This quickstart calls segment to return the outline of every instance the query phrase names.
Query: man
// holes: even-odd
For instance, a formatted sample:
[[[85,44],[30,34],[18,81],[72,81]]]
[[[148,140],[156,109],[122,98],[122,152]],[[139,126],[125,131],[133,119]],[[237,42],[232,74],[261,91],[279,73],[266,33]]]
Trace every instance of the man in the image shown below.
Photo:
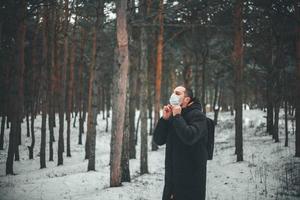
[[[170,104],[163,106],[163,115],[159,120],[155,128],[153,138],[156,144],[161,145],[166,144],[165,161],[165,183],[162,200],[168,200],[172,199],[177,200],[204,200],[206,191],[206,167],[208,155],[206,147],[207,139],[207,129],[206,118],[202,111],[201,104],[194,98],[191,90],[181,86],[175,88],[170,100]]]

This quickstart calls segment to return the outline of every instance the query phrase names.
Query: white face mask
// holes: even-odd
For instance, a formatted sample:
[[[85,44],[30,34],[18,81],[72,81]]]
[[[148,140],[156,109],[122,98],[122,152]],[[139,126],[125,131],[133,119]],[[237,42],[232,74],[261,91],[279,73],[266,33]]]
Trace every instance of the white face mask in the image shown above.
[[[172,94],[169,100],[170,104],[173,105],[180,105],[181,101],[180,103],[180,96],[176,95],[177,94]]]

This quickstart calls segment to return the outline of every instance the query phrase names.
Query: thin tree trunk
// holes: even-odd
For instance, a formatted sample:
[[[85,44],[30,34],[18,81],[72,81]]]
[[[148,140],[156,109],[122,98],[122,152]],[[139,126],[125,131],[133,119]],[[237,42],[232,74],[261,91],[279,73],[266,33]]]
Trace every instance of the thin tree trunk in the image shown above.
[[[110,110],[110,95],[111,95],[109,86],[108,85],[106,89],[107,93],[106,91],[106,97],[105,95],[106,101],[105,103],[106,107],[105,105],[106,109],[106,130],[105,128],[106,132],[108,132],[109,120],[108,120],[110,117],[110,112],[109,114]]]
[[[279,113],[280,105],[280,101],[276,100],[275,100],[276,101],[275,103],[274,112],[275,110],[274,114],[275,112],[274,122],[274,126],[273,137],[275,141],[275,142],[279,142],[279,128],[278,130],[279,124]]]
[[[48,79],[47,75],[48,67],[48,61],[49,63],[48,54],[48,17],[49,11],[47,7],[45,5],[44,9],[43,24],[43,51],[42,55],[43,63],[44,63],[41,67],[41,80],[43,80],[41,83],[41,101],[42,107],[41,105],[42,111],[41,134],[40,153],[40,168],[46,168],[46,130],[47,110],[48,104],[47,95],[48,89],[47,87],[48,83],[47,79]]]
[[[136,153],[135,134],[135,124],[136,100],[136,94],[137,76],[137,70],[136,63],[131,63],[130,68],[130,76],[129,80],[130,88],[130,95],[129,111],[129,132],[130,134],[129,139],[130,157],[131,159],[135,159],[136,157]]]
[[[284,103],[285,105],[285,147],[288,147],[288,104],[286,99]]]
[[[17,139],[16,137],[17,144],[15,152],[15,161],[19,161],[20,159],[19,151],[19,147],[21,139],[20,140],[21,130],[21,123],[20,121],[17,125],[17,130],[16,128],[17,132]]]
[[[69,1],[65,0],[64,3],[64,25],[63,54],[63,62],[60,73],[61,77],[60,78],[60,89],[59,110],[59,129],[58,150],[58,164],[56,165],[62,165],[63,163],[64,142],[64,123],[65,103],[65,93],[66,83],[65,85],[66,79],[66,69],[68,61],[68,18],[69,14],[68,5]]]
[[[86,39],[87,35],[85,30],[83,29],[85,28],[81,28],[81,36],[80,51],[80,55],[79,74],[79,98],[78,104],[79,112],[79,129],[78,144],[82,144],[82,135],[84,131],[84,123],[82,109],[83,111],[83,103],[82,99],[83,93],[83,64],[84,52],[86,41]]]
[[[235,108],[236,112],[235,119],[236,144],[236,146],[237,162],[242,161],[243,161],[243,142],[242,125],[243,119],[242,121],[243,112],[242,101],[243,93],[242,86],[243,64],[243,25],[242,21],[243,17],[243,0],[236,0],[234,10],[234,48],[232,56],[233,60],[233,63],[235,67]]]
[[[128,78],[129,84],[129,89],[130,87],[129,94],[129,145],[129,157],[130,159],[134,159],[136,158],[136,154],[135,133],[135,128],[136,106],[137,102],[136,98],[137,94],[138,70],[138,59],[133,54],[130,54],[130,58],[129,79]],[[128,32],[129,38],[134,38],[134,30],[133,28],[129,23],[128,28]],[[135,9],[130,9],[131,11],[129,15],[130,19],[128,20],[134,19],[135,15],[136,14]],[[129,3],[129,7],[133,8],[135,6],[135,2],[136,1],[132,0]],[[133,40],[129,40],[130,44],[129,45],[129,51],[131,50],[130,47]]]
[[[269,135],[273,135],[274,124],[273,119],[274,118],[273,115],[273,106],[272,97],[270,96],[271,94],[271,90],[269,87],[267,90],[267,133],[268,131]]]
[[[48,96],[49,103],[48,110],[49,116],[48,120],[49,134],[49,161],[54,161],[53,156],[53,143],[55,140],[54,136],[55,116],[55,97],[56,93],[55,93],[57,82],[57,66],[56,62],[57,56],[57,49],[56,51],[57,46],[56,39],[57,41],[56,24],[56,8],[53,6],[50,7],[51,11],[51,15],[50,19],[51,19],[49,26],[50,27],[49,36],[49,51],[50,55],[48,59],[50,59],[49,66],[50,70],[49,71],[49,98]]]
[[[163,52],[164,32],[164,27],[163,23],[164,18],[163,17],[164,7],[163,0],[160,0],[159,3],[158,19],[159,21],[159,32],[157,42],[157,56],[156,69],[155,88],[155,109],[154,120],[155,126],[154,124],[155,127],[160,117],[160,109],[161,89],[162,70],[163,64]],[[158,149],[158,147],[154,142],[152,139],[152,151],[154,151]]]
[[[130,177],[129,158],[130,151],[129,146],[129,92],[127,92],[126,105],[125,113],[124,130],[123,142],[122,149],[121,168],[121,181],[124,182],[129,182],[131,181]],[[128,89],[128,86],[127,87]]]
[[[35,116],[33,107],[32,105],[31,110],[31,144],[32,145],[28,146],[29,154],[29,159],[33,159],[33,152],[35,144],[35,139],[34,124],[35,117],[34,114]]]
[[[27,133],[27,137],[30,137],[30,131],[29,118],[29,114],[27,109],[26,112],[26,123]],[[27,106],[28,106],[28,105],[27,104]]]
[[[96,67],[96,58],[97,36],[97,26],[95,25],[93,32],[93,37],[92,56],[92,60],[90,68],[89,96],[88,111],[88,115],[86,141],[86,156],[88,159],[88,171],[93,170],[95,170],[95,156],[96,134],[97,114],[97,110],[98,88],[97,79],[98,79],[97,75],[98,75]]]
[[[141,48],[141,55],[140,53],[141,59],[140,58],[141,68],[140,73],[141,87],[140,104],[141,126],[140,132],[141,136],[141,140],[140,165],[140,173],[143,174],[148,173],[148,143],[147,112],[147,107],[148,94],[147,96],[148,90],[147,82],[148,78],[148,72],[147,74],[148,69],[147,50],[147,36],[146,31],[144,27],[142,27],[141,30],[140,42]]]
[[[67,157],[71,157],[70,135],[71,123],[71,114],[73,102],[73,97],[74,73],[75,55],[76,46],[77,47],[75,39],[75,33],[77,17],[76,15],[75,20],[73,30],[71,46],[70,58],[69,73],[69,78],[67,90],[68,92],[68,97],[67,101],[68,101],[66,116],[67,120]]]
[[[125,111],[126,95],[126,89],[129,63],[128,50],[127,20],[126,12],[127,8],[127,0],[120,0],[117,4],[117,33],[118,55],[116,65],[118,72],[118,80],[115,86],[115,96],[116,102],[113,104],[115,112],[113,113],[112,128],[111,154],[110,179],[110,186],[121,186],[121,156],[123,137]]]
[[[31,115],[30,120],[31,138],[31,145],[29,146],[27,146],[29,151],[29,159],[33,159],[33,152],[35,144],[35,139],[34,122],[36,113],[35,106],[35,105],[37,102],[36,100],[38,95],[37,94],[39,93],[37,87],[38,89],[37,82],[38,76],[37,72],[33,72],[32,84],[33,90],[32,95],[33,93],[32,102],[30,105],[30,111]],[[36,29],[34,33],[32,46],[33,46],[31,58],[32,60],[32,66],[35,68],[33,69],[37,69],[36,47],[37,41],[38,31],[39,33],[39,29],[38,20],[36,23]],[[39,19],[39,15],[37,13],[37,19]]]
[[[296,91],[295,91],[297,96],[296,101],[296,132],[295,151],[295,155],[296,157],[300,157],[300,100],[299,102],[300,96],[300,4],[299,0],[297,0],[295,4],[296,16],[297,21],[296,28],[297,33],[296,34],[296,77],[297,84],[296,87]]]
[[[10,127],[9,123],[11,122],[9,118],[7,116],[6,124],[6,128],[9,129]]]
[[[141,137],[141,142],[140,163],[140,173],[143,174],[148,173],[148,129],[147,110],[148,100],[148,83],[147,85],[148,79],[148,39],[146,29],[145,27],[141,27],[140,38],[140,49],[141,47],[140,54],[140,74],[141,88],[140,103],[139,107],[141,119],[141,127],[140,131]],[[162,60],[158,61],[156,71],[159,77],[161,76],[161,68]],[[156,98],[156,103],[158,103],[158,107],[156,107],[156,112],[157,110],[159,115],[160,94],[156,94]],[[157,83],[156,88],[159,90],[155,92],[160,93],[160,87],[161,78],[156,79]],[[146,17],[145,13],[147,8],[145,2],[141,2],[143,6],[142,11],[144,14],[144,18]],[[160,12],[162,12],[162,7],[164,5],[160,5]],[[162,13],[158,14],[162,19]],[[161,57],[157,59],[162,59]],[[160,56],[162,55],[158,55],[158,57]],[[159,22],[162,23],[162,21]],[[162,50],[157,51],[163,51]],[[156,149],[151,149],[154,150]]]
[[[3,112],[1,122],[1,126],[0,141],[0,150],[4,150],[4,135],[5,125],[6,117],[4,113]]]
[[[203,112],[205,115],[207,111],[206,110],[206,100],[205,102],[206,96],[206,56],[208,55],[204,54],[203,53],[203,58],[204,58],[202,66],[202,93],[201,98],[202,96],[202,102]]]
[[[11,126],[9,136],[9,142],[8,153],[6,163],[6,175],[10,174],[13,175],[14,173],[13,168],[13,164],[15,152],[16,145],[16,132],[17,132],[16,128],[17,128],[15,124],[17,123],[16,118],[17,117],[12,117],[11,124]]]

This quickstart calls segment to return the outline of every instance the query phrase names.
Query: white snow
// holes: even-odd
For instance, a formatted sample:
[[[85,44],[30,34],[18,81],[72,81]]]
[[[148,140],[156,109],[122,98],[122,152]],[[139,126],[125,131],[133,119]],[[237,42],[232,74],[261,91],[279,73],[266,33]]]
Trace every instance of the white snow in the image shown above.
[[[5,150],[0,151],[0,200],[28,199],[32,200],[37,199],[84,199],[91,200],[95,199],[108,200],[157,200],[161,199],[164,182],[164,157],[165,147],[161,147],[155,152],[151,152],[151,139],[149,135],[149,149],[148,160],[150,173],[139,176],[139,141],[137,147],[137,159],[130,160],[130,170],[132,181],[128,183],[123,183],[122,187],[109,188],[109,180],[110,130],[105,132],[105,121],[100,113],[98,119],[96,149],[96,171],[87,172],[87,160],[84,160],[84,145],[78,144],[78,122],[76,128],[71,129],[71,151],[72,157],[68,158],[64,155],[64,166],[57,166],[57,151],[58,125],[55,129],[54,162],[48,162],[49,151],[48,146],[49,133],[47,131],[47,143],[46,152],[47,168],[39,170],[39,154],[41,115],[36,118],[35,125],[36,145],[34,151],[34,160],[28,160],[28,147],[32,140],[26,137],[26,124],[22,123],[22,144],[20,148],[20,161],[14,162],[14,168],[15,176],[5,176],[5,166],[8,144],[9,129],[5,129]],[[289,147],[284,147],[284,121],[281,113],[280,126],[280,143],[274,143],[271,137],[265,133],[265,113],[259,110],[244,110],[244,134],[244,161],[237,163],[234,153],[234,117],[228,112],[219,112],[219,123],[216,129],[216,138],[214,159],[208,162],[207,171],[207,199],[231,200],[236,199],[242,200],[267,199],[299,199],[300,191],[300,159],[294,157],[295,147],[295,136],[289,133]],[[213,113],[207,114],[213,118]],[[86,135],[84,133],[83,143]],[[289,125],[291,131],[291,121]]]

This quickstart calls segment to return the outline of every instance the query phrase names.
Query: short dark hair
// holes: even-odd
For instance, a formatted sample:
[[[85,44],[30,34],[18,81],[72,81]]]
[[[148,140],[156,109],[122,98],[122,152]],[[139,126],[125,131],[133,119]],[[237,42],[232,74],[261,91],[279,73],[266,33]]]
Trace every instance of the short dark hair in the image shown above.
[[[194,97],[194,96],[193,92],[191,88],[185,88],[185,95],[186,97],[190,97],[192,100]]]

